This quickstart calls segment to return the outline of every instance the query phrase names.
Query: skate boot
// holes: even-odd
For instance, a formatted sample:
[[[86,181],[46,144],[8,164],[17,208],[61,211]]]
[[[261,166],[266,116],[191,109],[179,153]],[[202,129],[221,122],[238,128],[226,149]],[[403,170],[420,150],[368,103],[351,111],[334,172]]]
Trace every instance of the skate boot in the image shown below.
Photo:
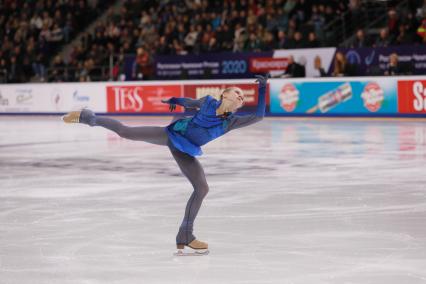
[[[207,243],[195,239],[188,244],[177,244],[177,251],[174,255],[181,256],[189,256],[193,255],[197,256],[207,255],[209,252]],[[185,248],[185,246],[189,248],[190,249]]]
[[[66,123],[83,123],[92,126],[94,126],[96,117],[94,113],[90,110],[88,109],[84,109],[80,111],[74,111],[70,112],[62,117],[62,120]]]

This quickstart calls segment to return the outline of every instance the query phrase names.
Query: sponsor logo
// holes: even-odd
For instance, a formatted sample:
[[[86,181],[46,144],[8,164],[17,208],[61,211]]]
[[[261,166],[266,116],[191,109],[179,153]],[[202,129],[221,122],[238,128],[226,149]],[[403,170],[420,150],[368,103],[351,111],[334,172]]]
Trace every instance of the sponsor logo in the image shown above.
[[[364,88],[363,93],[362,91],[361,98],[362,98],[364,102],[364,106],[371,112],[377,112],[381,107],[384,100],[384,92],[378,83],[374,82],[369,82]]]
[[[373,51],[367,56],[366,56],[364,60],[366,65],[368,66],[372,64],[375,56],[375,50],[371,50]]]
[[[415,111],[422,112],[426,111],[426,89],[422,82],[421,82],[418,81],[413,84],[412,91],[415,97],[413,101],[413,107]]]
[[[52,104],[58,112],[60,110],[63,103],[62,95],[60,90],[58,89],[53,89],[51,95],[51,102]]]
[[[108,90],[111,90],[113,95],[114,105],[114,110],[119,112],[122,111],[126,112],[127,111],[131,111],[140,112],[143,108],[144,103],[142,97],[143,87],[112,87]]]
[[[351,50],[346,53],[346,57],[349,63],[354,64],[359,64],[361,63],[361,59],[359,54],[355,50]]]
[[[337,87],[337,88],[326,93],[327,94],[321,95],[318,99],[318,105],[315,107],[308,110],[308,113],[312,113],[318,109],[322,112],[320,113],[325,113],[341,104],[342,103],[347,101],[351,99],[353,94],[352,92],[352,88],[349,82],[346,82],[341,85]]]
[[[288,63],[288,58],[270,58],[267,57],[263,58],[250,58],[249,67],[250,72],[255,73],[265,73],[271,71],[284,71],[287,69]]]
[[[413,80],[411,81],[398,81],[398,98],[399,112],[404,113],[426,113],[426,80]]]
[[[76,89],[73,93],[73,100],[77,102],[88,102],[90,101],[90,97],[89,96],[79,95],[78,91]]]
[[[168,105],[161,102],[161,100],[173,97],[181,97],[181,86],[177,85],[172,85],[168,86],[107,86],[107,94],[108,112],[168,112]]]
[[[281,107],[288,112],[293,112],[296,107],[299,100],[299,92],[292,83],[286,83],[281,89],[279,96]]]
[[[9,105],[9,101],[8,99],[3,97],[1,93],[0,94],[0,105],[7,106]]]
[[[32,93],[32,89],[16,89],[15,93],[16,95],[16,104],[24,105],[28,105],[32,103],[33,96]]]

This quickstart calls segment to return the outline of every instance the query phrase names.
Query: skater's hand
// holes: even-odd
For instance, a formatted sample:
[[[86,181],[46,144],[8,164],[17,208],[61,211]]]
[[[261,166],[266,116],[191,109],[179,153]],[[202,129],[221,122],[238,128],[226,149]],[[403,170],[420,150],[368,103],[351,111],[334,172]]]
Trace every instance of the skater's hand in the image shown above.
[[[170,112],[173,112],[176,108],[176,104],[173,99],[172,97],[171,99],[165,100],[161,100],[161,102],[168,104],[169,104],[169,108]]]
[[[256,79],[257,78],[255,82],[258,82],[261,87],[262,87],[266,86],[267,82],[267,81],[270,77],[270,75],[268,72],[265,76],[259,75],[255,75]]]

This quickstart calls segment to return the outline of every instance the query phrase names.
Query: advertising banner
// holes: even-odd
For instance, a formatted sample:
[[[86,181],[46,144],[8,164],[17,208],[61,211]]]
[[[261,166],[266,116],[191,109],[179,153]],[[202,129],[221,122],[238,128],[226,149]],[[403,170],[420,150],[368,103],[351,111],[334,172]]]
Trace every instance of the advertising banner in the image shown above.
[[[275,80],[271,80],[270,85],[271,90],[270,92],[271,100],[270,111],[274,114],[328,114],[351,115],[361,114],[374,116],[376,114],[397,114],[397,88],[396,80],[391,78],[387,79],[384,78],[379,80],[371,78],[364,80],[337,80],[327,81]]]
[[[426,114],[426,80],[398,80],[398,109],[400,113],[411,114]]]
[[[155,56],[155,74],[157,79],[224,79],[247,78],[253,77],[250,71],[249,66],[250,59],[254,57],[272,57],[272,52],[244,53],[223,52],[221,53],[213,53],[197,55],[165,56]]]
[[[137,84],[129,85],[118,85],[106,86],[107,102],[107,111],[111,113],[164,113],[169,111],[169,105],[161,102],[161,100],[173,97],[182,97],[182,89],[181,85],[170,85],[166,84],[152,85],[147,85]],[[182,107],[178,106],[175,111],[179,113],[183,111]]]
[[[0,86],[0,112],[17,113],[56,113],[79,109],[86,107],[90,108],[96,112],[106,112],[106,101],[104,93],[104,85],[101,83],[88,83],[84,84],[78,83],[52,83],[48,84],[8,84]]]
[[[402,71],[406,76],[411,74],[416,75],[426,74],[426,49],[424,45],[410,45],[408,46],[395,46],[371,48],[358,48],[354,49],[340,48],[337,50],[344,53],[349,62],[358,66],[358,76],[368,75],[372,76],[383,75],[389,64],[389,55],[395,52],[398,56],[398,59],[402,66]]]
[[[155,74],[157,79],[224,79],[247,78],[253,78],[255,74],[267,73],[269,72],[274,76],[280,76],[285,72],[288,64],[289,57],[293,56],[295,61],[304,66],[307,77],[319,77],[319,72],[314,67],[314,59],[319,56],[323,69],[328,70],[330,66],[336,50],[336,48],[313,48],[311,49],[275,50],[270,52],[231,52],[215,53],[195,55],[171,56],[155,56]]]
[[[225,83],[221,84],[219,83],[213,84],[209,84],[203,83],[205,84],[192,84],[184,85],[184,97],[196,98],[198,99],[210,95],[218,99],[223,90],[227,88],[232,86],[236,86],[242,89],[245,96],[245,106],[256,106],[258,98],[258,85],[253,83]]]
[[[322,67],[327,72],[330,68],[333,59],[335,54],[336,48],[333,47],[329,48],[317,48],[295,49],[289,49],[275,50],[273,54],[274,59],[279,58],[284,58],[288,59],[291,55],[296,62],[304,66],[305,68],[306,77],[320,77],[320,73],[314,66],[315,59],[318,58],[320,63]],[[270,73],[274,76],[279,76],[283,72],[274,71],[274,69],[270,69]]]

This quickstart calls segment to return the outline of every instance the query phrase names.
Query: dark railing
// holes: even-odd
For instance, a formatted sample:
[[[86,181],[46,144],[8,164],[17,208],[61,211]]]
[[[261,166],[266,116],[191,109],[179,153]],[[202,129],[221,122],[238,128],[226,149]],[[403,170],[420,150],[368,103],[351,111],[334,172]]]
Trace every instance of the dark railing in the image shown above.
[[[387,18],[387,14],[390,8],[394,8],[398,11],[400,11],[408,5],[408,0],[399,1],[389,0],[383,0],[379,1],[375,0],[366,0],[361,2],[361,4],[359,8],[355,10],[349,10],[340,15],[324,27],[324,38],[326,46],[332,46],[347,47],[351,44],[355,37],[356,30],[361,28],[365,30],[381,28],[385,23]]]
[[[372,14],[373,20],[367,22],[369,23],[363,27],[367,37],[370,37],[374,35],[378,35],[380,31],[380,29],[386,26],[386,21],[388,16],[387,12],[388,12],[389,7],[387,7],[386,10],[381,13],[377,14]],[[408,0],[403,0],[405,1],[400,1],[399,4],[391,6],[397,11],[400,13],[402,11],[408,10],[408,4],[409,6]],[[342,47],[350,47],[353,42],[355,41],[356,36],[357,35],[353,34],[351,36],[346,38],[340,45]]]

